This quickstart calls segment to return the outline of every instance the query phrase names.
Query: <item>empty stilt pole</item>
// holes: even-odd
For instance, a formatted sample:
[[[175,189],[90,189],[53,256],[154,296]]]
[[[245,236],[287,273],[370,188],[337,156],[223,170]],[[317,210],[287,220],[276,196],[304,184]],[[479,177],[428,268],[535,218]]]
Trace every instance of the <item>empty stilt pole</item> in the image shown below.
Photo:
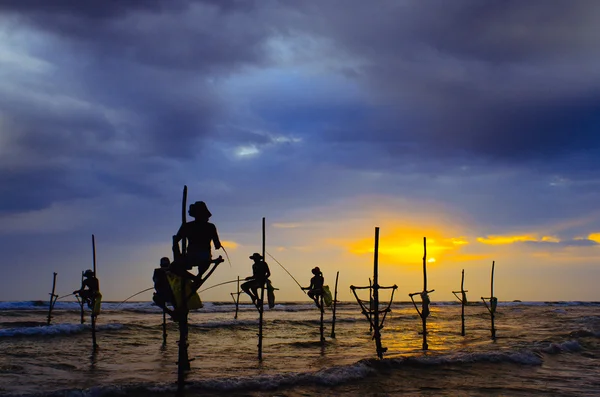
[[[53,274],[53,281],[52,292],[50,293],[49,310],[47,320],[47,325],[50,325],[52,317],[52,311],[57,298],[59,297],[55,293],[55,287],[57,274],[55,271]]]
[[[239,304],[239,300],[241,292],[240,291],[240,279],[238,275],[237,278],[237,286],[236,293],[231,293],[231,295],[235,305],[235,312],[234,319],[238,319]]]
[[[384,354],[388,349],[381,346],[381,332],[387,313],[391,311],[390,307],[393,301],[394,293],[398,286],[384,287],[380,286],[378,282],[378,260],[379,238],[379,228],[375,227],[374,270],[373,284],[368,287],[356,287],[352,285],[350,287],[365,316],[370,323],[374,333],[373,339],[375,339],[377,356],[382,359]],[[389,304],[387,306],[383,311],[379,309],[379,289],[392,289],[392,292]],[[368,310],[363,302],[358,296],[356,290],[358,289],[368,289],[373,291],[373,298]],[[380,314],[383,313],[383,316],[380,321]]]
[[[464,289],[464,268],[462,271],[461,286],[461,290],[459,291],[452,291],[452,292],[455,296],[461,303],[461,335],[465,337],[465,306],[467,302],[466,292],[469,292],[465,290]],[[456,294],[461,293],[460,297]]]
[[[336,279],[334,293],[333,307],[332,324],[331,338],[336,338],[335,331],[336,314],[337,298],[337,288],[338,286],[339,270],[336,275]]]
[[[435,290],[427,290],[427,270],[426,265],[427,261],[426,238],[425,236],[423,239],[424,246],[423,267],[423,291],[409,294],[409,296],[422,321],[422,333],[423,337],[422,348],[424,350],[428,350],[427,333],[427,318],[430,313],[429,304],[430,306],[430,297],[427,295]],[[417,306],[414,300],[414,295],[420,295],[421,299],[421,311]]]
[[[497,306],[497,299],[494,295],[494,276],[495,260],[492,264],[491,277],[491,294],[489,298],[481,298],[483,301],[491,316],[491,337],[494,341],[496,339],[495,318],[495,314]],[[489,306],[487,301],[489,300]]]

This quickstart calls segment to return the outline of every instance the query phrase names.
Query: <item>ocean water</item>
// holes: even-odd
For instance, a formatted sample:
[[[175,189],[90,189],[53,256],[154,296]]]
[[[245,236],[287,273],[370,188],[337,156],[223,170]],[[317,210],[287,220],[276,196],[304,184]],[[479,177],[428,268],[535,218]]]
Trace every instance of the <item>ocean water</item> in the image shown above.
[[[238,319],[234,319],[234,304],[209,302],[204,307],[190,314],[189,353],[193,359],[187,379],[186,396],[392,396],[600,396],[600,303],[570,302],[547,302],[499,303],[496,317],[497,339],[491,341],[489,312],[482,305],[466,306],[466,337],[460,335],[460,304],[434,302],[428,322],[429,351],[422,351],[421,321],[410,303],[395,303],[382,331],[382,343],[388,350],[383,360],[378,360],[368,323],[356,303],[348,302],[338,304],[335,340],[331,338],[331,310],[325,313],[325,344],[319,342],[319,311],[307,302],[280,303],[264,313],[263,361],[257,359],[258,313],[251,304],[241,304]],[[80,324],[78,303],[58,301],[51,326],[46,326],[47,302],[0,302],[0,396],[173,396],[176,389],[178,324],[167,321],[168,344],[162,345],[162,313],[149,302],[104,303],[97,327],[98,351],[93,354],[88,312],[85,325]]]

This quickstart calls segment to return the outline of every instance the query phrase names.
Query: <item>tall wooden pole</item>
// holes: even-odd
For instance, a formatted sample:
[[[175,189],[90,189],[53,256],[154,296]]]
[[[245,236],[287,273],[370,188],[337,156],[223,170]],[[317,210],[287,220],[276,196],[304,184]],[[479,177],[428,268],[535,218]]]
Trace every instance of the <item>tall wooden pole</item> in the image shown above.
[[[320,301],[320,340],[323,345],[325,341],[324,332],[324,301],[323,294],[321,294],[319,299]]]
[[[373,313],[374,337],[376,341],[376,345],[378,357],[382,360],[384,350],[381,343],[381,336],[380,332],[381,328],[379,321],[379,294],[378,271],[378,260],[379,238],[379,227],[375,227],[375,232],[374,262],[373,291]]]
[[[461,325],[462,323],[461,330],[461,335],[465,337],[465,312],[466,296],[464,288],[464,269],[462,269],[461,286],[461,304],[462,308],[461,313]]]
[[[490,309],[491,317],[491,331],[492,339],[494,340],[496,339],[495,318],[495,313],[497,302],[497,300],[494,295],[494,274],[495,262],[494,260],[492,264],[491,277],[491,288],[490,303],[491,311]]]
[[[77,298],[80,305],[80,323],[83,324],[84,324],[85,321],[84,316],[84,303],[82,298],[80,301],[79,295],[76,295]],[[82,270],[81,283],[81,288],[83,288],[84,273]]]
[[[373,291],[372,286],[373,286],[371,278],[369,278],[369,318],[372,319],[372,314],[374,309],[373,306]],[[371,321],[370,322],[369,333],[371,334],[373,331],[373,325]]]
[[[188,353],[188,313],[185,277],[181,276],[181,304],[176,308],[178,319],[180,335],[178,343],[178,379],[177,396],[184,396],[185,378],[185,374],[190,368]],[[187,205],[187,186],[185,185],[183,190],[182,207],[181,217],[183,226],[187,221],[186,213]],[[180,261],[185,261],[187,246],[187,242],[185,238],[183,238],[181,244],[182,245]],[[180,266],[184,267],[182,262]]]
[[[237,279],[237,287],[236,292],[237,296],[235,300],[235,309],[236,307],[234,319],[237,319],[238,317],[239,306],[240,288],[240,278],[238,274]]]
[[[338,286],[339,270],[336,275],[335,287],[334,292],[333,308],[332,325],[331,338],[336,338],[335,333],[336,310],[337,300],[337,288]]]
[[[50,325],[52,316],[52,311],[58,295],[55,294],[55,287],[57,274],[55,271],[53,274],[53,282],[52,291],[50,294],[49,309],[47,321],[47,325]]]
[[[427,314],[429,313],[429,309],[427,300],[423,296],[422,301],[422,308],[421,313],[422,323],[423,339],[422,350],[428,350],[427,335]],[[427,272],[426,265],[427,261],[426,238],[425,236],[423,239],[424,246],[423,267],[423,293],[425,297],[427,293]]]
[[[163,346],[167,344],[167,339],[166,320],[166,312],[167,311],[163,310],[162,317],[163,322],[162,323],[163,342]]]
[[[96,319],[95,310],[96,296],[93,296],[91,300],[92,304],[91,318],[92,334],[93,346],[93,350],[96,351],[98,347],[96,340]],[[93,270],[94,276],[97,280],[96,265],[96,252],[95,237],[93,233],[92,236],[93,260]]]
[[[94,275],[97,279],[96,258],[96,254],[95,237],[93,233],[92,235],[92,239],[93,257],[93,269]]]
[[[262,361],[262,355],[263,323],[264,301],[264,283],[261,287],[261,295],[260,302],[258,306],[259,314],[259,331],[258,338],[259,336],[258,345],[258,359]],[[266,244],[266,237],[265,216],[262,219],[262,254],[263,260],[265,260]]]

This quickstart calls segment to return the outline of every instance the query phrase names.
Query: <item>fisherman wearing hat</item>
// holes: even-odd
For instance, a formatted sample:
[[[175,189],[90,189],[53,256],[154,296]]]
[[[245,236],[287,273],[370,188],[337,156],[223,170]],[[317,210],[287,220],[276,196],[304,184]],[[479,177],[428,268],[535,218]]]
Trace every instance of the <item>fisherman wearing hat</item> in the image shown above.
[[[198,278],[201,278],[202,274],[208,270],[210,266],[212,257],[211,248],[211,241],[217,250],[222,247],[217,231],[216,226],[208,221],[212,215],[203,201],[197,201],[189,206],[188,214],[196,220],[184,223],[173,238],[173,250],[175,257],[175,263],[180,264],[189,270],[194,266],[198,266]],[[187,251],[182,258],[179,242],[186,238],[188,242]],[[179,271],[178,273],[190,273],[183,271]]]
[[[252,266],[253,275],[245,278],[246,282],[241,285],[241,289],[251,297],[253,303],[259,308],[262,304],[258,295],[258,288],[264,288],[267,281],[271,274],[267,263],[263,260],[264,258],[259,253],[255,253],[250,257],[254,262]]]
[[[165,312],[174,318],[174,311],[167,307],[167,303],[173,304],[174,300],[171,288],[167,277],[167,273],[170,265],[170,261],[168,257],[163,257],[160,261],[160,267],[155,269],[153,275],[154,287],[156,292],[153,295],[153,300],[158,307],[162,308],[164,312]]]
[[[82,274],[85,278],[82,282],[82,286],[80,290],[73,291],[73,294],[79,295],[83,301],[87,303],[88,306],[91,310],[92,306],[93,300],[99,291],[99,281],[95,276],[92,270],[88,269]]]
[[[320,304],[319,300],[323,293],[324,278],[318,266],[312,269],[312,272],[315,276],[311,278],[309,287],[302,287],[302,290],[308,290],[308,296],[315,301],[316,306],[321,310],[323,309]]]

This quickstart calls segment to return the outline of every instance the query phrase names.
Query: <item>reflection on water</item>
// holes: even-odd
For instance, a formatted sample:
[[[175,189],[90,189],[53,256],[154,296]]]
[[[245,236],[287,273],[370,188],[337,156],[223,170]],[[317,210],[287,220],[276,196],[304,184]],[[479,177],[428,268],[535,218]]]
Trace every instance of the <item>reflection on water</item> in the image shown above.
[[[78,314],[67,310],[57,311],[54,318],[57,334],[31,333],[27,327],[46,312],[40,311],[20,311],[18,315],[6,316],[0,326],[0,352],[0,393],[36,392],[42,384],[46,390],[82,389],[100,385],[121,385],[133,383],[172,384],[176,378],[178,328],[171,321],[167,327],[167,346],[162,344],[162,316],[153,309],[145,312],[105,310],[99,319],[98,352],[91,353],[91,337],[89,329],[78,326]],[[534,365],[533,379],[537,382],[551,376],[573,377],[576,372],[587,381],[586,374],[597,370],[594,364],[599,356],[598,341],[593,336],[600,331],[597,306],[582,307],[520,306],[500,306],[496,323],[498,338],[495,344],[490,338],[489,313],[481,306],[466,306],[466,337],[460,336],[460,305],[433,306],[427,323],[429,351],[425,354],[422,350],[421,320],[412,305],[392,305],[393,312],[387,316],[382,335],[382,344],[389,349],[385,358],[398,359],[424,357],[465,357],[469,359]],[[352,367],[362,359],[375,357],[375,343],[369,331],[369,325],[356,304],[342,304],[337,314],[336,339],[329,338],[331,330],[329,322],[325,326],[326,344],[319,343],[319,312],[310,305],[298,306],[265,312],[263,362],[257,361],[257,313],[250,309],[241,311],[238,320],[233,320],[233,307],[214,312],[195,312],[190,315],[189,353],[194,360],[188,378],[192,382],[234,379],[236,384],[258,376],[272,376],[279,380],[284,375],[345,368],[343,374],[324,372],[321,378],[334,383],[345,377],[360,379],[372,367]],[[461,368],[437,368],[434,374],[422,374],[422,381],[428,376],[445,376],[446,371],[462,371],[463,377],[471,371],[474,378],[486,364],[478,364],[477,369]],[[555,354],[567,349],[579,352],[577,357],[566,354],[544,360],[544,367],[540,367],[540,354]],[[572,335],[592,337],[569,346]],[[410,383],[401,375],[395,373],[389,381]],[[546,368],[549,364],[564,366],[564,371]],[[26,331],[13,332],[24,324]],[[327,312],[325,318],[331,322],[331,312]],[[485,352],[506,354],[485,356]],[[358,391],[349,387],[349,393]]]

